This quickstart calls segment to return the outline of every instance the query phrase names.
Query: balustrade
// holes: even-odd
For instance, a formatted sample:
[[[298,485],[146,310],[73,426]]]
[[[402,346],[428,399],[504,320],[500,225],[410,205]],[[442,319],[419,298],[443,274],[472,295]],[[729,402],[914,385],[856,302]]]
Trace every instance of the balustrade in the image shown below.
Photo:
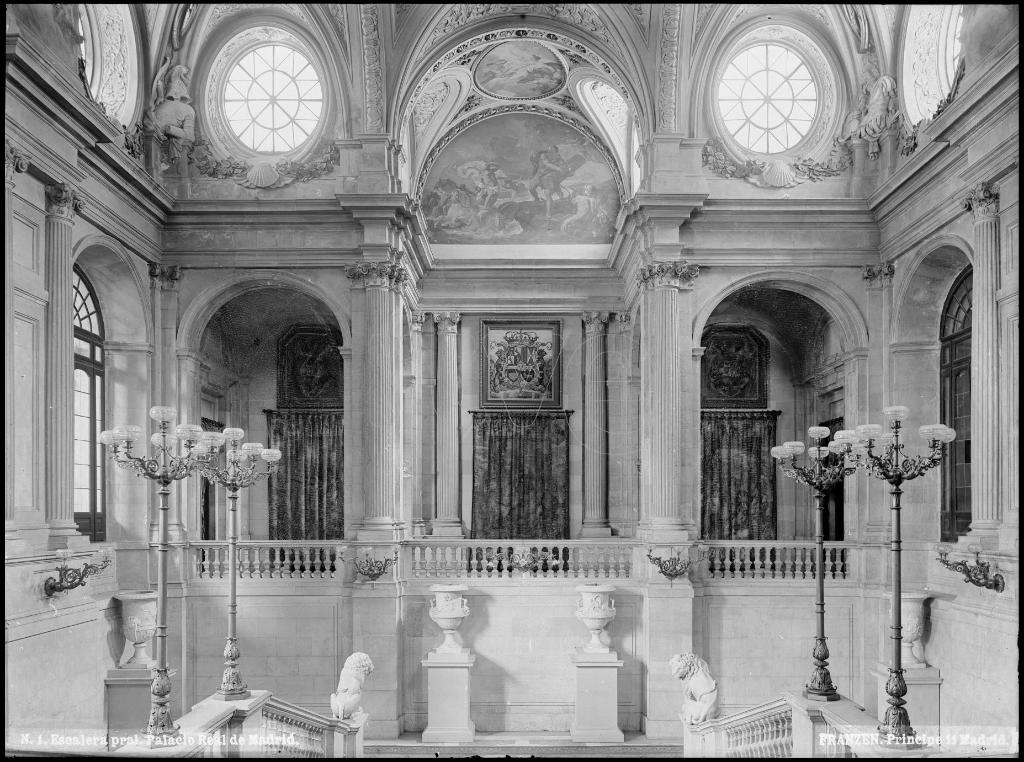
[[[260,756],[284,756],[306,758],[327,758],[326,725],[313,719],[287,711],[282,701],[273,705],[269,704],[264,706],[262,715]]]
[[[342,552],[345,547],[333,542],[313,541],[285,543],[270,541],[250,541],[238,543],[238,571],[240,579],[341,579],[343,575]],[[201,580],[227,579],[229,574],[228,559],[228,545],[224,542],[203,541],[190,543],[189,550],[191,554],[190,578]]]
[[[783,698],[744,710],[736,714],[712,720],[687,728],[689,749],[686,756],[722,756],[732,758],[787,758],[793,755],[792,708]]]
[[[774,579],[815,580],[815,548],[813,543],[773,542],[752,543],[732,541],[712,541],[706,547],[706,563],[707,577],[711,579]],[[841,544],[826,544],[824,571],[826,579],[846,579],[852,576],[851,561],[851,548]]]
[[[612,545],[570,541],[526,542],[511,540],[490,540],[486,541],[453,541],[441,543],[416,543],[408,547],[408,575],[412,578],[485,578],[498,579],[524,576],[538,578],[630,578],[632,574],[632,557],[634,544]]]

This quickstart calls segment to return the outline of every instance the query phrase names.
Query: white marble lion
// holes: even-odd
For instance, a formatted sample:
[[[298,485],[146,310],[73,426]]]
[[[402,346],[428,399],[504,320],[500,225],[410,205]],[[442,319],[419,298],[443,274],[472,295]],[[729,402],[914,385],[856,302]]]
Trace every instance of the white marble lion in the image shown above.
[[[675,654],[669,662],[672,674],[683,683],[684,701],[682,708],[683,722],[694,725],[713,718],[716,712],[718,699],[717,682],[711,677],[707,663],[694,653]]]
[[[355,652],[348,657],[340,674],[336,692],[331,694],[330,701],[333,716],[337,718],[348,719],[361,710],[362,687],[365,679],[374,669],[372,661],[367,654],[360,652]]]

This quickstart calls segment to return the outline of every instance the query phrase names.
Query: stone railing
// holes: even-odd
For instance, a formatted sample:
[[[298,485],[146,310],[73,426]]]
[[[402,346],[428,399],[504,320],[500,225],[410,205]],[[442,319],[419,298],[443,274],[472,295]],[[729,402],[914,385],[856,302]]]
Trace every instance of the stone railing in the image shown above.
[[[306,710],[272,697],[263,707],[260,737],[260,756],[287,756],[307,758],[327,758],[327,728],[323,718]]]
[[[694,725],[684,725],[684,757],[774,758],[787,758],[793,756],[792,710],[786,699],[780,698],[768,703],[747,709],[735,714]]]
[[[526,577],[554,579],[564,578],[631,578],[633,574],[633,553],[636,543],[628,542],[617,544],[596,543],[592,541],[450,540],[412,542],[403,547],[403,567],[406,578],[413,579],[452,578],[503,579]]]
[[[345,546],[335,541],[240,541],[237,546],[239,578],[244,579],[342,579],[344,570],[341,558]],[[189,580],[212,580],[227,579],[229,575],[228,546],[225,541],[194,541],[189,543]]]
[[[706,555],[704,562],[707,579],[771,579],[814,580],[816,572],[815,565],[816,555],[814,543],[805,541],[761,541],[705,541]],[[843,543],[824,543],[825,562],[823,566],[826,579],[843,579],[852,578],[853,548]]]

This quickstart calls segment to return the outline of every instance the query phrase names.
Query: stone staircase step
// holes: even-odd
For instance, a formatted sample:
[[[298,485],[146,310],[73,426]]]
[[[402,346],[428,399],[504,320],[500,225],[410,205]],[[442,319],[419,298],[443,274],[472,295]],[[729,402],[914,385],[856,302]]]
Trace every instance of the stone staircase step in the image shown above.
[[[470,757],[489,758],[582,758],[631,757],[682,758],[682,741],[648,741],[644,735],[628,734],[624,743],[574,743],[567,734],[478,733],[474,743],[421,744],[419,733],[408,733],[396,740],[374,740],[365,742],[365,757],[370,758],[460,758]]]

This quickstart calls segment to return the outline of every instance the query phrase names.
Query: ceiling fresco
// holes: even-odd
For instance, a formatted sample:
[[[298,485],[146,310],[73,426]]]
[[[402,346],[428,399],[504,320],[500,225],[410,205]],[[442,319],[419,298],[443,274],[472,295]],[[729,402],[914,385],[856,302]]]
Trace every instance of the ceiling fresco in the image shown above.
[[[553,118],[534,114],[512,113],[485,119],[459,135],[438,155],[427,175],[421,202],[430,242],[448,244],[548,244],[611,243],[620,202],[615,175],[598,147],[580,132]]]
[[[533,99],[549,96],[562,88],[567,77],[564,66],[554,53],[542,44],[531,41],[510,41],[495,46],[482,56],[475,69],[475,82],[482,92],[497,98],[508,99]]]

